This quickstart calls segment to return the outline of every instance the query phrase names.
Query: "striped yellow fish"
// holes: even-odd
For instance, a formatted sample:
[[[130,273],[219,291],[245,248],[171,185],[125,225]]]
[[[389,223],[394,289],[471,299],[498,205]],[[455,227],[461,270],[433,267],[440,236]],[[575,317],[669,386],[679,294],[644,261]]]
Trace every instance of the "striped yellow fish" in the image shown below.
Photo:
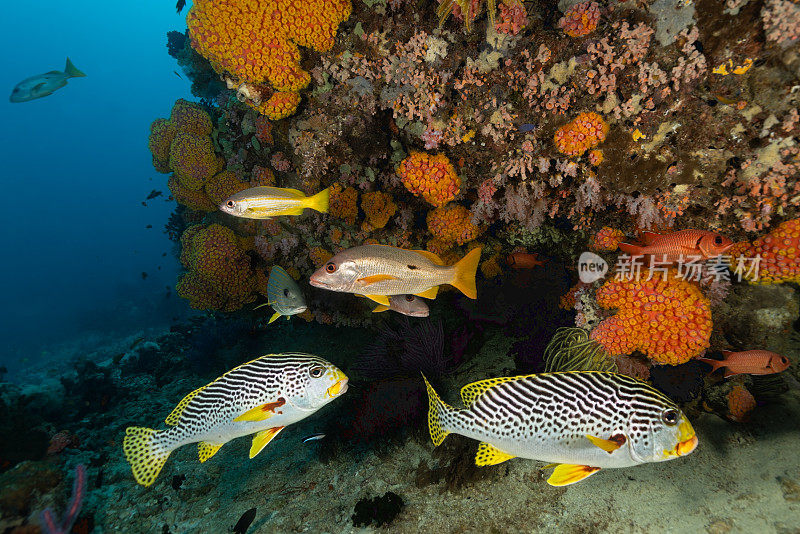
[[[124,454],[138,483],[148,487],[154,482],[172,451],[186,444],[197,443],[200,463],[208,460],[227,442],[235,438],[255,433],[249,455],[253,459],[285,426],[302,420],[347,391],[348,378],[341,370],[323,359],[309,354],[294,353],[265,355],[235,368],[209,384],[189,393],[166,418],[167,431],[140,427],[128,427],[123,442]]]
[[[284,269],[279,266],[274,266],[270,273],[267,286],[267,290],[268,302],[256,308],[266,305],[272,306],[275,312],[271,317],[269,321],[270,324],[283,315],[288,319],[292,316],[303,312],[307,310],[307,306],[302,292],[295,281]]]
[[[337,254],[311,276],[310,285],[330,290],[363,295],[385,306],[390,306],[389,296],[409,294],[431,299],[436,297],[439,284],[452,284],[469,298],[475,299],[477,295],[475,277],[480,258],[481,247],[474,248],[454,265],[448,266],[435,254],[422,250],[410,250],[384,245],[364,245],[345,250]]]
[[[265,219],[285,215],[301,215],[306,207],[324,213],[328,212],[329,202],[329,190],[325,189],[314,196],[308,197],[302,192],[296,189],[261,186],[243,190],[231,196],[220,205],[220,210],[236,217],[252,219]]]
[[[616,373],[588,371],[538,374],[482,380],[465,386],[460,392],[465,409],[456,409],[444,403],[425,379],[429,397],[428,425],[432,440],[437,447],[449,433],[455,433],[481,441],[475,461],[478,466],[494,465],[516,457],[538,460],[557,464],[548,481],[551,485],[562,486],[577,482],[605,468],[618,468],[669,460],[692,453],[698,442],[693,427],[675,403],[644,382]]]

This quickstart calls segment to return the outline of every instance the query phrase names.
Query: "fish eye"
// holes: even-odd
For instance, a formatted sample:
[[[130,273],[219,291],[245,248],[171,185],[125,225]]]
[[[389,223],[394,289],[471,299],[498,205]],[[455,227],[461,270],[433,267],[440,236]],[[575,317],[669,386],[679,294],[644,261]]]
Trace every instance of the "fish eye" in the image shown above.
[[[408,302],[412,302],[414,300],[414,296],[412,295],[407,295],[406,294],[405,299]]]
[[[309,373],[312,378],[319,378],[323,375],[324,371],[324,367],[320,366],[315,366],[310,369]]]
[[[718,235],[716,235],[714,239],[714,243],[717,245],[722,245],[723,241],[723,240],[722,236]]]
[[[228,200],[226,204],[227,207],[232,208],[236,205],[235,204],[233,200]]]
[[[666,425],[671,426],[675,426],[678,421],[678,412],[673,409],[669,409],[662,414],[662,420]]]
[[[328,262],[325,267],[326,272],[330,273],[334,273],[337,269],[336,263],[332,262]]]
[[[788,359],[784,356],[780,356],[782,357],[780,359],[781,363],[786,364],[788,363]]]
[[[286,290],[285,288],[283,292],[285,297],[289,297],[290,292],[288,288]]]

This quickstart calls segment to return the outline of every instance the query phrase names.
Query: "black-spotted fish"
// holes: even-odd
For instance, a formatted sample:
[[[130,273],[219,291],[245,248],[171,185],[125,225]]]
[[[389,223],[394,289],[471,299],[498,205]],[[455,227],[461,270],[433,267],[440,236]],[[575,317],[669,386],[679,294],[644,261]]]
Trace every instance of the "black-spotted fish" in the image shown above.
[[[475,461],[478,466],[495,465],[515,457],[531,459],[557,464],[548,481],[551,485],[562,486],[577,482],[604,468],[618,468],[669,460],[692,453],[698,442],[693,427],[675,403],[644,382],[616,373],[588,371],[538,374],[482,380],[463,387],[460,394],[466,408],[457,409],[444,404],[426,379],[429,401],[428,425],[432,440],[437,447],[449,433],[455,433],[481,441]]]
[[[446,284],[453,285],[469,298],[475,299],[477,295],[475,277],[480,258],[481,247],[474,248],[454,265],[448,266],[435,254],[422,250],[410,250],[384,245],[362,245],[338,253],[310,277],[310,285],[330,290],[363,295],[385,306],[390,306],[389,296],[410,294],[432,299],[436,297],[439,285]]]
[[[391,310],[404,315],[414,317],[428,317],[430,313],[428,305],[420,298],[415,295],[395,295],[389,297],[389,305],[378,305],[372,312],[377,313]]]
[[[337,367],[323,359],[309,354],[292,353],[265,355],[233,369],[209,384],[189,393],[165,419],[170,428],[163,431],[140,427],[128,427],[123,442],[123,450],[137,482],[145,486],[152,485],[172,451],[186,444],[197,443],[200,462],[208,460],[227,442],[235,438],[255,433],[249,455],[252,459],[286,426],[302,420],[347,391],[348,377]]]
[[[267,219],[278,216],[287,215],[301,215],[306,207],[324,213],[328,212],[329,204],[329,190],[326,189],[310,197],[306,196],[303,192],[295,189],[259,186],[243,190],[231,196],[219,206],[221,211],[240,218],[257,219]]]
[[[307,310],[307,306],[302,292],[295,281],[284,269],[279,266],[274,266],[271,270],[267,286],[268,305],[272,306],[275,312],[271,317],[269,321],[270,324],[282,316],[286,316],[287,320],[293,315],[301,313]]]

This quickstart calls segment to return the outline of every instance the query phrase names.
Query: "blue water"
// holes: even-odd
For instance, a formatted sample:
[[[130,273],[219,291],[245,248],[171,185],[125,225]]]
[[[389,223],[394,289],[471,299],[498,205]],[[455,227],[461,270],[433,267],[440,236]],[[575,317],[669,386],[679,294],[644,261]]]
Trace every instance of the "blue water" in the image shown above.
[[[42,353],[47,345],[79,336],[86,330],[131,329],[164,323],[180,308],[178,298],[164,299],[166,287],[174,284],[177,265],[163,226],[175,204],[167,202],[166,177],[153,171],[147,144],[148,126],[155,117],[167,115],[176,97],[189,97],[189,81],[175,76],[176,62],[166,53],[166,32],[183,26],[183,16],[176,14],[170,2],[151,0],[118,3],[81,0],[66,2],[4,3],[0,32],[0,49],[3,55],[0,83],[3,92],[0,146],[4,208],[0,213],[3,250],[0,265],[0,365]],[[48,97],[14,105],[6,99],[15,85],[24,78],[51,70],[63,70],[67,55],[88,77],[71,79],[68,85]],[[153,188],[166,193],[144,207],[141,203]],[[125,315],[125,322],[114,320]]]

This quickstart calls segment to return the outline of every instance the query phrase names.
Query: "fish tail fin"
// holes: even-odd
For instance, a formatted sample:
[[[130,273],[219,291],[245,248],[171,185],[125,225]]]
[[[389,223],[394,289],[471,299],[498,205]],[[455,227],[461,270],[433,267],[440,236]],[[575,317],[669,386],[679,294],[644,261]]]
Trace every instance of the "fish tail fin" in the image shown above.
[[[84,77],[87,75],[76,68],[69,58],[68,56],[66,60],[65,73],[70,77]]]
[[[126,459],[130,465],[135,479],[138,483],[144,486],[150,486],[156,479],[173,449],[165,438],[167,432],[141,427],[128,427],[123,442],[123,449]]]
[[[322,213],[327,213],[329,208],[329,188],[326,188],[308,199],[307,207],[315,210]]]
[[[717,360],[709,358],[696,358],[696,360],[700,361],[707,364],[711,366],[712,368],[711,372],[713,373],[718,369],[725,366],[726,362],[722,360]]]
[[[466,296],[472,299],[477,299],[477,291],[475,278],[480,259],[482,247],[474,248],[455,264],[455,275],[451,284],[462,292]]]
[[[429,400],[428,421],[428,427],[434,446],[440,445],[450,432],[444,428],[443,421],[444,417],[454,409],[442,401],[430,383],[423,374],[422,376],[426,386]]]
[[[627,243],[621,242],[617,245],[621,251],[631,256],[638,256],[642,255],[642,247]]]

